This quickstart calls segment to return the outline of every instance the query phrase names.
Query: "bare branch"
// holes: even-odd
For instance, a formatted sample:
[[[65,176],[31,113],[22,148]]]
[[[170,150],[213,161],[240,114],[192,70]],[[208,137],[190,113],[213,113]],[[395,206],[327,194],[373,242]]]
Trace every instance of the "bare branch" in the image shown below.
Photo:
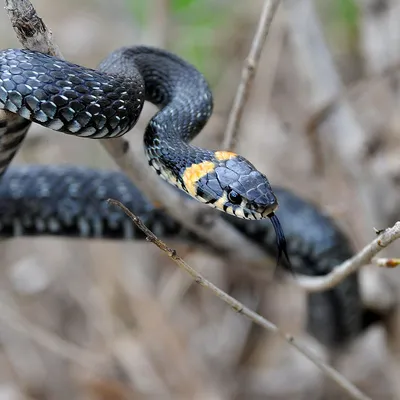
[[[376,258],[372,259],[372,261],[374,264],[380,267],[389,268],[395,268],[399,266],[400,264],[400,258]]]
[[[232,109],[230,113],[223,143],[223,149],[233,149],[236,144],[239,126],[246,102],[249,95],[264,44],[265,44],[273,18],[280,3],[280,0],[265,0],[255,36],[254,36],[251,48],[242,70],[241,79],[234,101]]]
[[[296,279],[297,283],[310,292],[317,292],[326,290],[332,288],[338,284],[348,276],[365,265],[370,263],[373,257],[394,241],[400,237],[400,222],[396,222],[394,226],[386,229],[373,241],[362,249],[359,253],[332,270],[332,272],[324,276],[318,277],[301,277]]]
[[[196,202],[187,201],[169,186],[162,181],[148,166],[144,161],[142,146],[130,147],[129,141],[123,138],[97,140],[105,149],[119,167],[135,184],[144,195],[152,202],[160,205],[172,216],[184,226],[192,231],[223,254],[241,261],[259,264],[265,261],[265,254],[255,245],[221,219],[216,211]],[[5,0],[8,13],[21,44],[26,48],[57,56],[62,59],[62,55],[52,40],[50,30],[38,16],[29,0]],[[212,219],[208,218],[208,222],[204,217],[204,214],[212,213]]]
[[[109,198],[108,202],[113,205],[120,207],[146,236],[147,240],[154,244],[170,258],[180,268],[191,276],[195,283],[209,290],[221,300],[227,304],[237,313],[243,315],[253,322],[265,329],[283,338],[287,343],[295,348],[311,361],[328,377],[338,384],[352,399],[369,399],[365,395],[338,372],[318,358],[306,347],[301,344],[291,335],[287,334],[282,331],[274,324],[248,308],[243,304],[220,289],[206,279],[180,257],[175,250],[169,247],[161,240],[133,213],[120,202]]]
[[[58,57],[62,57],[61,52],[52,39],[52,33],[46,26],[42,20],[37,14],[33,6],[29,1],[19,0],[5,0],[5,9],[6,9],[18,39],[27,49],[32,49]]]

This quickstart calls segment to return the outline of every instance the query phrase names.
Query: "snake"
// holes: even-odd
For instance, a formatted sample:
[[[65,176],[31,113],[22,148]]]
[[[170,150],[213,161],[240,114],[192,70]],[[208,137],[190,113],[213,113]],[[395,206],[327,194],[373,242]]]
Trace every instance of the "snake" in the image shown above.
[[[260,246],[267,253],[280,259],[282,253],[286,255],[285,268],[307,275],[324,275],[352,254],[346,238],[334,224],[312,205],[281,187],[273,191],[267,177],[245,158],[231,151],[203,149],[190,143],[204,127],[213,112],[212,93],[204,77],[194,66],[168,51],[144,46],[119,48],[106,57],[95,70],[35,51],[23,49],[7,49],[0,52],[0,108],[9,112],[6,118],[0,118],[0,237],[7,240],[13,237],[51,235],[69,237],[140,240],[145,238],[121,210],[111,208],[106,199],[111,198],[119,200],[136,214],[160,237],[199,242],[200,238],[152,204],[121,172],[99,171],[73,166],[9,166],[33,122],[55,131],[83,138],[106,139],[122,136],[134,127],[147,100],[159,108],[147,125],[144,135],[144,150],[150,167],[163,179],[194,200],[217,209],[230,224]],[[366,326],[357,273],[354,273],[330,291],[308,294],[308,329],[322,344],[333,345],[344,343],[361,333]]]
[[[0,181],[0,238],[4,240],[20,237],[44,237],[83,238],[89,240],[145,241],[145,235],[119,207],[111,207],[106,200],[110,198],[119,201],[140,218],[143,223],[162,240],[170,240],[201,245],[203,240],[149,200],[143,194],[123,172],[90,168],[85,166],[63,165],[21,165],[9,167]],[[290,264],[285,259],[283,265],[289,273],[293,267],[296,274],[319,276],[329,273],[339,264],[354,255],[349,240],[333,220],[312,203],[301,198],[285,188],[275,187],[274,191],[281,201],[277,214],[285,231]],[[307,294],[307,331],[322,344],[334,348],[343,347],[380,319],[371,311],[363,308],[358,273],[354,273],[333,288],[323,292]],[[276,257],[278,249],[275,245],[275,232],[268,220],[255,221],[237,218],[227,213],[221,213],[222,217],[235,229],[253,242],[272,258]]]
[[[267,177],[245,158],[231,151],[203,149],[190,143],[201,131],[212,114],[213,106],[212,92],[204,76],[191,64],[169,51],[145,46],[117,48],[99,64],[97,71],[40,52],[23,49],[7,49],[0,52],[0,107],[21,117],[26,121],[34,122],[53,130],[80,137],[96,139],[108,139],[122,136],[134,127],[140,115],[145,101],[153,103],[160,109],[149,121],[144,134],[144,149],[150,167],[163,179],[202,203],[239,218],[259,220],[269,217],[275,229],[279,253],[277,259],[278,265],[283,253],[287,258],[285,237],[275,213],[278,202]],[[0,175],[8,166],[23,140],[23,134],[16,134],[6,141],[4,150],[0,149]]]

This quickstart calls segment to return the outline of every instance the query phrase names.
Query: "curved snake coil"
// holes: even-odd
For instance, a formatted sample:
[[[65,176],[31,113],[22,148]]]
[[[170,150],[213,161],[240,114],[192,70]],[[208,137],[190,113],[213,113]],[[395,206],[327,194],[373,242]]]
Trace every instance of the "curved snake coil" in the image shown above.
[[[249,161],[234,153],[226,151],[212,151],[188,144],[202,129],[212,113],[213,103],[211,91],[202,74],[186,61],[166,51],[147,47],[120,48],[109,55],[100,65],[98,70],[88,69],[48,55],[28,50],[9,49],[0,52],[0,104],[5,109],[53,130],[82,137],[100,139],[118,137],[131,130],[138,120],[145,100],[157,105],[161,110],[149,121],[144,137],[144,145],[149,164],[162,178],[181,189],[197,200],[240,218],[251,219],[267,218],[277,207],[277,200],[265,175],[258,171]]]
[[[0,237],[5,238],[20,236],[58,236],[126,240],[144,240],[143,234],[119,208],[108,205],[107,199],[112,198],[120,201],[135,213],[159,238],[198,243],[196,235],[182,227],[177,221],[153,206],[129,180],[125,175],[119,172],[94,170],[89,168],[68,166],[28,166],[10,167],[0,182]],[[280,207],[277,212],[287,236],[287,249],[295,272],[314,276],[327,274],[338,264],[352,256],[348,240],[332,221],[311,204],[282,188],[274,188],[280,200]],[[329,346],[343,345],[361,333],[368,324],[366,319],[371,314],[362,307],[357,274],[352,274],[332,290],[308,295],[308,331],[322,343]],[[222,214],[226,220],[269,254],[275,258],[277,250],[275,245],[274,230],[267,220],[249,221]]]
[[[279,205],[266,176],[257,170],[248,160],[233,152],[207,150],[188,143],[201,131],[211,115],[213,106],[212,94],[206,81],[201,73],[186,61],[171,53],[160,49],[138,46],[116,50],[100,63],[98,70],[89,69],[42,53],[28,50],[8,49],[0,52],[0,107],[30,121],[35,122],[53,130],[80,137],[102,139],[118,137],[131,130],[138,120],[145,100],[159,106],[159,111],[151,118],[144,135],[144,146],[149,164],[162,178],[199,201],[226,213],[245,219],[257,219],[270,218],[275,229],[279,251],[278,264],[282,253],[286,255],[285,238],[278,219],[274,213]],[[0,151],[0,173],[7,167],[18,148],[24,135],[19,134],[9,140]]]
[[[0,237],[53,235],[76,237],[139,239],[144,237],[120,210],[111,207],[104,201],[108,198],[118,199],[135,212],[159,237],[198,241],[194,234],[185,230],[173,219],[153,207],[122,173],[103,172],[74,167],[37,167],[7,168],[23,140],[32,121],[54,130],[89,138],[104,138],[120,136],[131,129],[138,119],[145,100],[155,104],[161,109],[151,120],[145,132],[144,143],[149,164],[161,177],[199,201],[221,210],[224,218],[258,244],[268,253],[279,257],[281,252],[286,252],[286,244],[278,218],[275,214],[277,199],[266,177],[244,158],[234,153],[202,149],[188,144],[205,125],[212,111],[212,95],[203,77],[195,68],[171,53],[145,47],[119,49],[101,63],[99,70],[92,70],[33,51],[12,49],[0,51],[0,107],[13,113],[13,117],[0,118],[0,202]],[[352,254],[346,239],[335,226],[311,205],[282,189],[277,189],[281,210],[277,212],[288,237],[288,252],[292,258],[295,271],[310,275],[324,274]],[[365,324],[359,291],[358,276],[354,274],[332,290],[308,296],[309,308],[308,329],[322,343],[332,345],[344,343],[361,332]],[[269,217],[271,221],[251,221]],[[279,241],[275,248],[274,232]]]

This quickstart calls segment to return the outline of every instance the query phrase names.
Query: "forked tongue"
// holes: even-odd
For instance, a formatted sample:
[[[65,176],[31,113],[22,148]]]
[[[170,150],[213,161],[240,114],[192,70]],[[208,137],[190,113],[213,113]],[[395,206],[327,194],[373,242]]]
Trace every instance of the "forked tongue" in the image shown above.
[[[287,252],[287,245],[285,236],[282,227],[278,218],[275,213],[271,212],[268,216],[274,228],[276,236],[276,242],[278,250],[277,263],[277,268],[278,268],[283,254],[285,256],[288,264],[288,268],[294,276],[294,272]]]

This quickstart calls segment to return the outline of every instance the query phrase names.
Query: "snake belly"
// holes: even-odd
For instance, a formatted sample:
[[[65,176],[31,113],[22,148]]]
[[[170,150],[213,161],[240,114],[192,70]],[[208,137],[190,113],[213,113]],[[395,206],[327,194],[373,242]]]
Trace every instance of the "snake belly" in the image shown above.
[[[144,240],[143,234],[120,209],[109,205],[105,200],[112,198],[118,200],[135,213],[159,238],[199,243],[199,238],[161,210],[152,205],[123,173],[112,171],[105,171],[73,166],[49,166],[28,165],[19,167],[10,167],[0,181],[0,238],[9,238],[23,236],[52,236],[126,240]],[[333,222],[313,205],[285,189],[275,188],[280,200],[280,208],[277,212],[287,235],[287,249],[295,272],[312,276],[326,275],[339,264],[353,255],[348,239]],[[368,311],[363,309],[360,292],[358,273],[354,273],[330,291],[308,294],[308,332],[326,346],[339,346],[347,343],[358,335],[369,325],[364,322]],[[268,220],[252,221],[235,218],[227,214],[221,214],[230,224],[260,246],[266,253],[274,257],[276,253],[274,230]]]

